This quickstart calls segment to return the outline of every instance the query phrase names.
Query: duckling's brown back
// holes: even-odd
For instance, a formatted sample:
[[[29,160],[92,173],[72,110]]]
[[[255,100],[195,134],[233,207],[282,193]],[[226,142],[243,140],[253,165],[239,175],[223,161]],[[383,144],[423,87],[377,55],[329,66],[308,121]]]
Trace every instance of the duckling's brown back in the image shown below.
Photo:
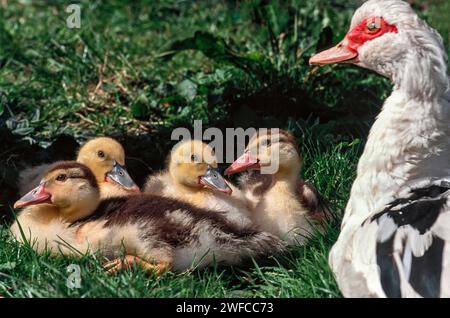
[[[222,263],[231,265],[238,264],[245,259],[273,254],[283,250],[284,246],[280,240],[271,234],[262,232],[251,226],[245,226],[230,221],[219,212],[199,208],[177,200],[150,194],[141,194],[127,197],[110,198],[102,201],[96,211],[91,215],[72,224],[72,226],[79,226],[91,222],[102,222],[104,227],[116,228],[131,225],[137,225],[139,239],[153,246],[158,243],[172,246],[176,255],[174,261],[176,270],[182,270],[191,265],[187,260],[205,252],[215,256],[207,259],[206,265],[210,264],[214,258]]]
[[[169,228],[169,231],[181,226],[186,232],[198,223],[205,222],[228,233],[238,235],[246,235],[257,232],[256,228],[247,226],[245,227],[230,221],[225,218],[221,212],[207,210],[199,208],[183,201],[151,194],[140,194],[135,196],[109,198],[102,200],[96,211],[89,216],[78,221],[72,224],[72,226],[94,221],[105,221],[105,226],[113,226],[139,222],[143,224],[149,222],[162,228]],[[178,214],[184,214],[184,219],[176,215]]]

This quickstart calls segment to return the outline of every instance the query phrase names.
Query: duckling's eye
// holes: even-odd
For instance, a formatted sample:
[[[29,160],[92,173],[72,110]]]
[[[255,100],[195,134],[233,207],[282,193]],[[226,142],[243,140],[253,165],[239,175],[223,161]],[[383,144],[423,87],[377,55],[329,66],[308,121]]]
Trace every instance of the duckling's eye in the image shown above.
[[[100,151],[97,152],[97,156],[100,158],[104,158],[105,156],[104,152],[100,150]]]
[[[191,155],[190,159],[192,160],[190,161],[196,162],[194,161],[198,161],[198,157],[197,156],[193,154],[194,155]]]
[[[56,179],[58,181],[62,182],[66,181],[67,177],[67,175],[65,174],[61,174],[57,176]]]

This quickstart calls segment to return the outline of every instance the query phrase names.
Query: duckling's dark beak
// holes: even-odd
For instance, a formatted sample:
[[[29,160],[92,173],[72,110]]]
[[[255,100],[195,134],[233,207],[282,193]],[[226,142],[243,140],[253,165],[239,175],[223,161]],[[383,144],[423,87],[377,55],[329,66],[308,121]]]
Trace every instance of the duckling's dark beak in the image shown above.
[[[205,175],[200,177],[200,181],[199,182],[206,187],[212,189],[212,190],[230,194],[232,193],[232,190],[217,169],[214,169],[210,167],[205,174]]]
[[[250,151],[246,151],[244,154],[237,159],[225,170],[224,175],[228,175],[248,170],[255,170],[260,169],[260,165],[258,159],[253,156]]]
[[[118,184],[127,190],[127,191],[138,192],[140,191],[138,186],[135,183],[128,173],[124,166],[121,165],[115,161],[114,162],[113,169],[109,172],[106,175],[106,180],[109,182],[113,182]]]
[[[46,191],[43,183],[40,184],[40,185],[32,190],[26,194],[21,198],[14,204],[14,208],[21,208],[27,206],[43,203],[51,203],[51,194]]]

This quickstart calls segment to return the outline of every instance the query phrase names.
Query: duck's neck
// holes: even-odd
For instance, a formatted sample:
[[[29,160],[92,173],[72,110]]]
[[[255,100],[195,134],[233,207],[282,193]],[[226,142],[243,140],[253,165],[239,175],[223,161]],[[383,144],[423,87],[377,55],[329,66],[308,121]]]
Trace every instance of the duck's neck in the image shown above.
[[[290,192],[294,193],[297,182],[300,172],[300,164],[293,167],[280,167],[277,173],[274,174],[272,178],[272,188],[282,188]]]
[[[91,214],[97,207],[99,203],[91,203],[75,208],[61,208],[48,204],[44,204],[28,207],[25,211],[27,216],[29,216],[37,222],[41,224],[48,224],[56,220],[59,220],[64,222],[71,223],[76,221]]]
[[[42,224],[48,224],[57,219],[60,218],[60,214],[58,208],[52,205],[48,204],[42,204],[26,207],[20,215],[19,220],[20,222],[22,218],[31,218],[35,222]]]
[[[381,67],[385,67],[389,70],[386,75],[390,78],[394,86],[394,90],[403,94],[409,99],[423,101],[425,104],[436,100],[444,96],[449,89],[449,80],[447,72],[447,57],[444,47],[440,38],[430,30],[425,33],[419,30],[412,34],[408,39],[411,41],[409,49],[397,60],[387,64],[380,63]]]
[[[88,202],[85,204],[78,207],[74,207],[62,209],[61,208],[59,212],[63,220],[69,223],[72,223],[77,221],[92,214],[97,208],[100,202],[97,198],[97,201],[93,202]]]
[[[118,197],[130,195],[130,192],[129,192],[122,187],[111,183],[109,182],[99,182],[100,196],[103,199],[114,197]]]
[[[173,187],[175,191],[175,195],[177,193],[181,195],[192,195],[203,190],[203,188],[190,186],[184,184],[179,182],[176,180],[172,179],[173,181]]]
[[[386,101],[380,114],[372,127],[363,153],[358,164],[357,177],[353,185],[343,222],[343,226],[351,216],[358,216],[357,223],[369,216],[375,209],[391,200],[393,194],[406,182],[413,179],[424,177],[441,177],[450,173],[450,105],[450,96],[448,88],[448,78],[446,73],[436,74],[435,66],[443,67],[438,59],[428,59],[409,60],[403,72],[399,72],[397,76],[393,76],[394,91]],[[414,75],[414,68],[418,73]]]
[[[173,180],[173,184],[172,189],[170,194],[182,200],[198,206],[202,206],[206,197],[211,193],[208,189],[199,187],[189,186],[179,182],[177,180]]]

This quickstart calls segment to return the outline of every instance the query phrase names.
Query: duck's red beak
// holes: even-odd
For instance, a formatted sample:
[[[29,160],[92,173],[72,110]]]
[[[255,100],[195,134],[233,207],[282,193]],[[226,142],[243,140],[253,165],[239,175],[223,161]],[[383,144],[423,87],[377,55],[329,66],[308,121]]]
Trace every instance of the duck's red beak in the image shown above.
[[[46,191],[44,185],[45,184],[40,184],[40,185],[26,194],[21,198],[14,204],[14,208],[20,208],[41,203],[51,203],[51,194]]]
[[[237,159],[225,170],[224,175],[228,175],[248,170],[259,169],[260,165],[258,159],[253,156],[250,151],[247,151],[241,156]]]
[[[311,65],[323,65],[337,63],[350,63],[355,61],[358,55],[357,51],[350,49],[347,44],[343,41],[336,46],[329,49],[316,54],[310,58],[309,63]]]

